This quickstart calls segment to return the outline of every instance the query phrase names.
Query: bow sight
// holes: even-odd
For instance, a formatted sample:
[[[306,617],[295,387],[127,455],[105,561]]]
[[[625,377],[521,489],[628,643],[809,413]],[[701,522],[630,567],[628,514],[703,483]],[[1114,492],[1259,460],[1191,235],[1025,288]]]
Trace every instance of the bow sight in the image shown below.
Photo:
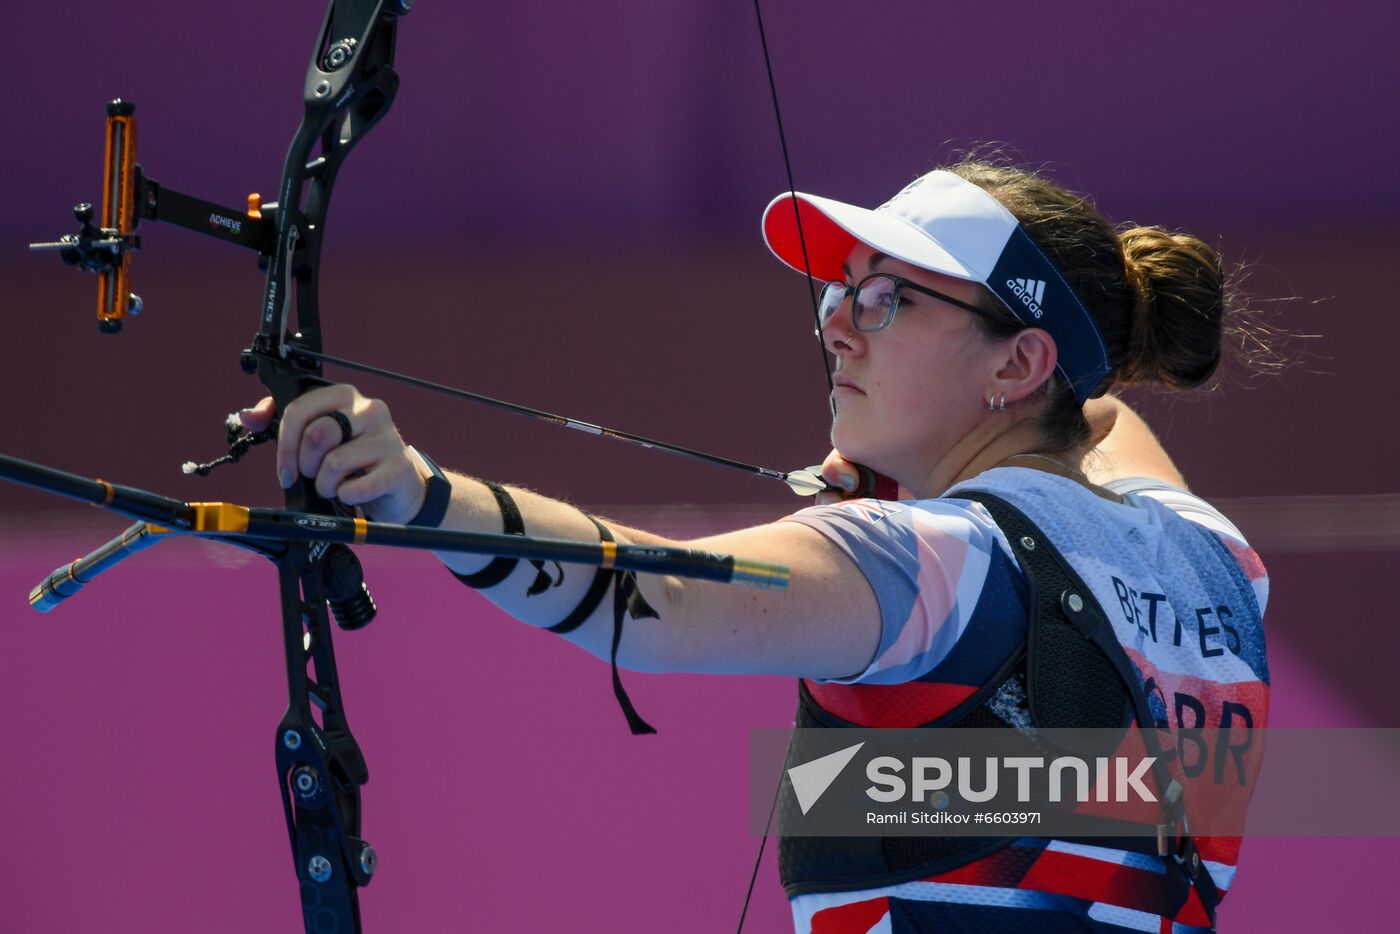
[[[241,212],[167,188],[145,174],[135,161],[136,147],[135,104],[117,98],[107,104],[106,150],[101,227],[93,225],[93,205],[85,202],[74,206],[74,214],[82,225],[80,231],[51,242],[29,244],[31,251],[58,251],[64,262],[98,274],[98,329],[104,333],[120,333],[125,316],[140,313],[142,300],[130,290],[131,254],[140,248],[140,238],[135,231],[142,220],[160,220],[256,250],[264,258],[270,254],[277,233],[270,217],[275,205],[262,206],[259,194],[250,194],[248,212]]]

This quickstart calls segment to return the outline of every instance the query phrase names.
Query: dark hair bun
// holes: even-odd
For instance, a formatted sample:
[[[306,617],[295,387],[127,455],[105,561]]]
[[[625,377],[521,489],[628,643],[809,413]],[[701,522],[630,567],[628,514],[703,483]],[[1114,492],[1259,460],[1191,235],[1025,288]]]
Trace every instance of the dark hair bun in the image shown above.
[[[1208,381],[1220,364],[1226,305],[1226,278],[1218,254],[1198,238],[1183,234],[1172,234],[1158,227],[1135,227],[1120,233],[1127,277],[1137,295],[1128,347],[1117,377],[1120,383],[1156,382],[1185,390]]]

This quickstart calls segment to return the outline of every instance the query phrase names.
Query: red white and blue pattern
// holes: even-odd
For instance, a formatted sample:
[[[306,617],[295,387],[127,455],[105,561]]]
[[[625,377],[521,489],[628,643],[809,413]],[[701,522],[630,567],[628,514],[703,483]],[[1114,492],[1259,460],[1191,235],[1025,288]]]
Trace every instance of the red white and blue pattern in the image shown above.
[[[1161,482],[1138,477],[1109,484],[1125,501],[1114,503],[1063,477],[1019,468],[998,468],[965,485],[998,494],[1029,514],[1094,591],[1142,678],[1156,720],[1173,726],[1266,725],[1269,680],[1261,621],[1268,597],[1268,572],[1238,530],[1205,500]],[[882,639],[871,663],[855,677],[806,683],[816,703],[845,720],[869,727],[911,727],[933,720],[973,693],[1025,638],[1024,585],[1004,536],[981,505],[957,498],[956,488],[937,500],[889,502],[858,501],[806,509],[788,518],[816,528],[851,556],[871,582],[882,612]],[[1209,919],[1192,889],[1159,858],[1066,840],[1027,838],[951,872],[881,889],[799,895],[791,900],[797,934],[909,934],[926,931],[1130,931],[1181,932],[1209,930]],[[1232,883],[1239,852],[1238,837],[1200,837],[1196,845],[1222,895]]]

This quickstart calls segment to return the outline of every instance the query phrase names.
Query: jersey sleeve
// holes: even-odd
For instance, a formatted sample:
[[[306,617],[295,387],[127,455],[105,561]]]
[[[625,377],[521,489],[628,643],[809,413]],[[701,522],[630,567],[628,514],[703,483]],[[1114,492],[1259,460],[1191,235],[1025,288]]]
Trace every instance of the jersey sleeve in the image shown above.
[[[985,512],[938,500],[910,502],[863,499],[807,508],[784,519],[814,528],[849,556],[863,573],[875,594],[881,615],[881,642],[866,669],[848,678],[822,679],[837,683],[898,684],[927,673],[949,653],[965,629],[985,582],[993,548],[998,547],[998,531]]]
[[[1269,595],[1269,580],[1267,571],[1259,555],[1249,544],[1240,530],[1217,509],[1201,497],[1159,479],[1144,477],[1128,477],[1113,480],[1103,485],[1108,489],[1123,496],[1135,495],[1154,499],[1183,518],[1213,532],[1235,559],[1248,580],[1254,593],[1261,616],[1266,608]]]

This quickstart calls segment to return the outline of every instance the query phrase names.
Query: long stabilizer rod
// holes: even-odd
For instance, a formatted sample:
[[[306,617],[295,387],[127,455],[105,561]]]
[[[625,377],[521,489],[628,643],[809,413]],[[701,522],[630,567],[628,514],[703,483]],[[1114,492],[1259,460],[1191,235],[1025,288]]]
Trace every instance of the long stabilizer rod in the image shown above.
[[[791,573],[786,566],[700,550],[599,542],[584,542],[425,528],[374,522],[354,517],[337,517],[216,502],[186,503],[140,490],[75,475],[0,454],[0,477],[122,513],[155,525],[154,531],[176,531],[218,539],[259,539],[377,545],[413,549],[480,554],[579,564],[646,573],[666,574],[771,589],[786,588]]]

